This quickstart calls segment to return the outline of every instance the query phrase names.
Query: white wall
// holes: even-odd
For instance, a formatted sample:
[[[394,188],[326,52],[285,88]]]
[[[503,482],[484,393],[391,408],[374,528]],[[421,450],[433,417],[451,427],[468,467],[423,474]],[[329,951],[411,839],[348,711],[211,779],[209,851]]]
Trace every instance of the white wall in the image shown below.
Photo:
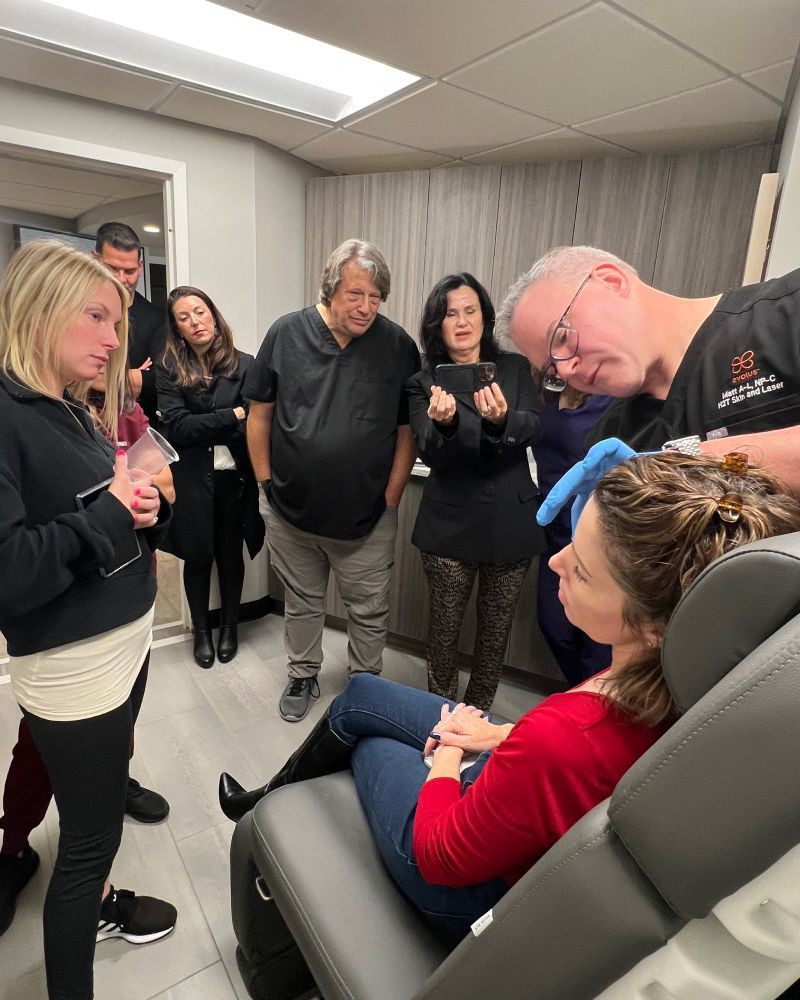
[[[322,171],[260,141],[145,113],[16,83],[0,80],[0,124],[185,162],[187,170],[190,282],[209,291],[236,332],[237,345],[253,352],[270,322],[282,312],[303,306],[305,223],[305,181]]]
[[[779,205],[766,274],[768,278],[781,275],[800,266],[800,80],[796,89],[786,125],[778,168],[779,178]]]

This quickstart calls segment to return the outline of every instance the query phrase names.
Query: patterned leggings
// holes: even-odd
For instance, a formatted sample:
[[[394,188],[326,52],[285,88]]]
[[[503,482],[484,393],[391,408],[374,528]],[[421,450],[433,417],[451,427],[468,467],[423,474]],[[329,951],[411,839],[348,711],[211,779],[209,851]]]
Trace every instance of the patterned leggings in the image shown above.
[[[464,698],[465,702],[486,711],[490,708],[496,692],[514,613],[531,558],[504,565],[461,561],[423,552],[421,556],[430,594],[430,612],[426,651],[429,690],[437,695],[456,701],[458,680],[457,647],[464,615],[476,574],[478,575],[477,622],[472,671]]]

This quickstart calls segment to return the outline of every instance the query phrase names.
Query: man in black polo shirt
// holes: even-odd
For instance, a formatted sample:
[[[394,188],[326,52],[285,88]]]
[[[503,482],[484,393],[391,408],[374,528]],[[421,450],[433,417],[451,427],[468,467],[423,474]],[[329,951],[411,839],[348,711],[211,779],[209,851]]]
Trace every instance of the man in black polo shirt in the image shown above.
[[[165,346],[166,316],[165,311],[154,306],[136,290],[143,266],[142,247],[138,236],[130,226],[116,222],[107,222],[100,226],[96,235],[96,246],[93,253],[125,287],[132,300],[128,310],[129,333],[128,350],[129,373],[134,393],[153,427],[158,426],[154,363],[161,360]]]
[[[407,379],[419,369],[419,351],[403,329],[377,312],[390,290],[390,276],[385,260],[374,244],[350,239],[333,251],[323,272],[319,304],[278,319],[268,331],[243,390],[251,402],[246,434],[253,467],[268,496],[267,539],[272,565],[285,587],[285,640],[289,663],[289,681],[280,700],[280,715],[287,721],[300,721],[308,711],[310,698],[319,694],[317,675],[321,667],[325,593],[331,569],[348,610],[348,670],[380,673],[387,629],[389,592],[399,503],[416,456],[404,388]]]
[[[719,455],[743,450],[794,488],[800,488],[800,288],[800,270],[772,280],[699,299],[672,296],[642,282],[633,267],[608,252],[589,247],[561,247],[550,251],[512,286],[498,316],[520,349],[555,388],[566,383],[583,392],[619,397],[593,429],[590,443],[614,435],[639,450],[659,449],[666,441],[696,435],[702,440],[694,445],[704,454]]]

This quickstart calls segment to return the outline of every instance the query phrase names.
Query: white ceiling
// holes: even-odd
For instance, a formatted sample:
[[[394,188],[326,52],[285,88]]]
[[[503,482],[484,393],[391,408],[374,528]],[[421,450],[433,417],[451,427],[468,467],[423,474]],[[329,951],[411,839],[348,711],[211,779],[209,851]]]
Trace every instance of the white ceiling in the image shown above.
[[[800,0],[494,0],[217,0],[222,5],[422,75],[419,84],[334,126],[135,68],[135,53],[128,67],[56,49],[0,28],[0,76],[257,137],[337,174],[420,168],[467,162],[479,164],[663,152],[773,140],[800,42]],[[67,187],[61,192],[42,184],[61,209],[82,208],[87,193]],[[26,202],[24,179],[7,178],[0,170],[0,192],[17,183],[16,199]]]

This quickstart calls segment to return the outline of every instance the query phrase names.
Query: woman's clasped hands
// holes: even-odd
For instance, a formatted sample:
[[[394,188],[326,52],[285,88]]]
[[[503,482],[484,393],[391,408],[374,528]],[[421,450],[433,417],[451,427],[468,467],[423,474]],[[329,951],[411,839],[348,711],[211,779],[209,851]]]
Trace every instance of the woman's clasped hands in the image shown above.
[[[512,725],[496,725],[485,718],[483,712],[478,708],[460,703],[451,708],[447,703],[442,705],[440,721],[432,728],[431,732],[438,735],[438,740],[432,735],[427,739],[423,752],[423,756],[429,756],[439,746],[453,746],[468,752],[477,753],[496,748],[507,736],[511,729]]]
[[[109,485],[109,492],[128,509],[134,519],[134,529],[144,529],[152,527],[157,523],[160,506],[160,496],[156,487],[152,485],[152,477],[143,474],[137,470],[130,470],[126,453],[121,450],[116,453],[114,477]]]

